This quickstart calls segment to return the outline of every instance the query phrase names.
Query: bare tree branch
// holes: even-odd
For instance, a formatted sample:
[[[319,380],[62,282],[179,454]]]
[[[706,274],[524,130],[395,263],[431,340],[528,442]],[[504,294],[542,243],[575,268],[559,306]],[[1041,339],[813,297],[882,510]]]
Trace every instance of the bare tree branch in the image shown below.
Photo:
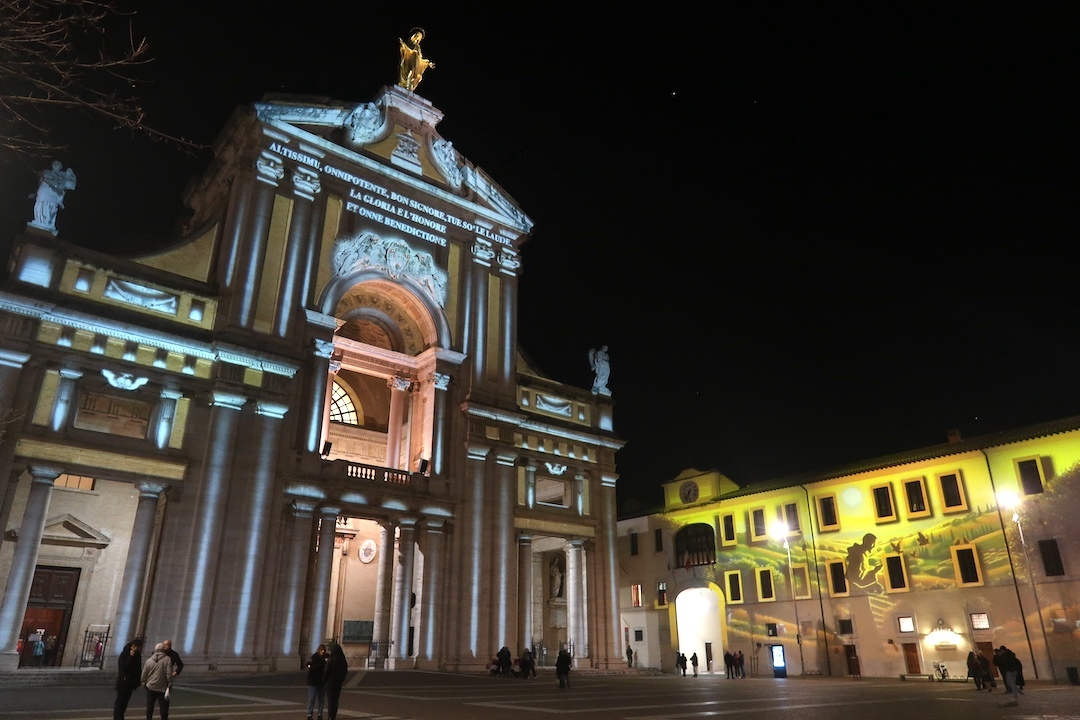
[[[138,100],[136,70],[151,62],[147,40],[133,35],[133,14],[120,11],[112,0],[0,0],[0,147],[18,156],[44,156],[64,148],[51,137],[51,110],[75,110],[106,121],[117,128],[133,130],[193,152],[205,147],[145,125],[145,113]],[[118,23],[126,23],[126,34],[112,30]]]

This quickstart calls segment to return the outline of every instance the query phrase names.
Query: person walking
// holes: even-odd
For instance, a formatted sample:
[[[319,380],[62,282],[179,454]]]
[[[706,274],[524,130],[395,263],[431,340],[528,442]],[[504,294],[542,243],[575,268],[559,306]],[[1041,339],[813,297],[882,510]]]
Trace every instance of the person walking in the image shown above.
[[[170,696],[171,684],[174,670],[172,661],[165,651],[164,643],[155,644],[154,653],[145,662],[142,669],[140,680],[146,690],[146,720],[152,720],[155,704],[159,707],[161,720],[168,720],[170,704]]]
[[[1022,673],[1022,663],[1010,649],[1003,645],[999,648],[1001,660],[998,667],[1004,672],[1007,693],[1011,693],[1013,699],[1004,706],[1018,706],[1019,696],[1024,693]]]
[[[55,658],[57,650],[58,638],[54,635],[51,634],[46,637],[44,644],[44,665],[51,668],[55,663]]]
[[[535,659],[530,649],[526,647],[522,652],[519,659],[519,666],[522,679],[527,679],[529,676],[536,677],[535,664]]]
[[[115,684],[116,696],[114,703],[113,720],[125,720],[125,713],[134,690],[140,686],[143,664],[141,652],[143,645],[142,639],[137,638],[128,642],[124,647],[118,658],[118,676]]]
[[[690,659],[690,663],[692,667],[693,677],[698,677],[698,670],[699,660],[696,652],[691,655]]]
[[[318,720],[323,720],[325,700],[327,665],[327,649],[325,645],[320,644],[307,663],[307,681],[308,691],[307,720],[313,720],[313,713],[317,700],[318,708]]]
[[[348,672],[348,663],[340,644],[335,641],[332,645],[326,665],[326,701],[328,720],[336,720],[338,711],[340,695]]]
[[[566,649],[560,650],[555,664],[556,676],[559,682],[559,688],[570,688],[569,674],[571,669],[572,661],[570,654]]]
[[[973,680],[976,691],[981,691],[983,687],[982,673],[974,651],[970,651],[966,659],[967,673],[967,677]]]
[[[982,685],[988,692],[992,692],[997,684],[992,674],[990,662],[986,656],[980,652],[976,658],[979,668],[982,681]]]

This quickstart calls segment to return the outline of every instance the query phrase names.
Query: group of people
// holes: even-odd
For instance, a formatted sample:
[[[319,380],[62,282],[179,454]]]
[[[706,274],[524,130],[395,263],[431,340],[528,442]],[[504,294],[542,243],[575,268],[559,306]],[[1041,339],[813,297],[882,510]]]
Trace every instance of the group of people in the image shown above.
[[[492,676],[510,677],[517,676],[526,679],[530,677],[537,678],[535,657],[530,648],[525,648],[519,657],[515,660],[507,646],[503,646],[489,664],[489,671]]]
[[[335,642],[331,646],[329,650],[325,644],[320,644],[306,664],[308,693],[307,720],[313,720],[316,707],[318,720],[323,720],[325,707],[328,720],[336,720],[341,692],[348,672],[348,664],[341,645]]]
[[[741,678],[745,678],[745,659],[742,651],[735,652],[725,651],[724,655],[725,671],[728,679]]]
[[[973,679],[977,691],[985,690],[990,693],[998,686],[991,670],[991,664],[998,669],[1005,686],[1005,692],[1012,695],[1014,699],[1006,704],[1013,706],[1017,705],[1019,696],[1024,694],[1025,681],[1023,674],[1023,664],[1012,650],[1003,645],[993,650],[993,659],[988,659],[983,653],[969,652],[967,659],[967,676]]]
[[[183,670],[184,664],[178,653],[172,647],[171,640],[167,639],[155,645],[153,653],[144,662],[142,658],[143,639],[137,638],[126,643],[118,658],[118,675],[115,687],[117,694],[115,699],[113,720],[123,720],[132,694],[141,684],[146,690],[146,716],[148,720],[152,719],[155,707],[159,709],[161,720],[168,720],[171,690],[174,680]]]
[[[692,668],[693,676],[697,678],[698,674],[699,659],[695,651],[688,660],[686,654],[681,652],[677,654],[676,661],[676,666],[677,670],[681,671],[682,675],[686,676],[688,664]]]

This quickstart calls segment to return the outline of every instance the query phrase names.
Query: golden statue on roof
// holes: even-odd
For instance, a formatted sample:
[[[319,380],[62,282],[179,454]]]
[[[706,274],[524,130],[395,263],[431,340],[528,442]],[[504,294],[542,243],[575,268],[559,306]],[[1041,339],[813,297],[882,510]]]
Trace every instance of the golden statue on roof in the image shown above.
[[[425,36],[425,31],[418,27],[411,30],[409,42],[399,39],[400,47],[399,86],[411,91],[415,91],[427,69],[435,67],[434,63],[423,57],[420,45]]]

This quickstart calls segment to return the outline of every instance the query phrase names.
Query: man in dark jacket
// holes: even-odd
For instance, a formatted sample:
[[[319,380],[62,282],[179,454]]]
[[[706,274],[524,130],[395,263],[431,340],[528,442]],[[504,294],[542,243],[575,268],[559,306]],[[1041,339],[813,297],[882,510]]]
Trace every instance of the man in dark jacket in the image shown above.
[[[326,667],[326,679],[325,686],[328,720],[337,720],[337,716],[340,696],[348,671],[348,663],[340,644],[335,642],[331,647]]]
[[[125,645],[118,658],[118,676],[115,684],[116,696],[114,707],[113,720],[125,720],[126,710],[133,692],[141,683],[142,660],[141,653],[143,643],[142,639],[135,638]]]
[[[162,642],[165,648],[165,653],[168,655],[173,666],[173,677],[177,676],[182,672],[184,665],[179,655],[172,647],[171,640],[167,639]]]

